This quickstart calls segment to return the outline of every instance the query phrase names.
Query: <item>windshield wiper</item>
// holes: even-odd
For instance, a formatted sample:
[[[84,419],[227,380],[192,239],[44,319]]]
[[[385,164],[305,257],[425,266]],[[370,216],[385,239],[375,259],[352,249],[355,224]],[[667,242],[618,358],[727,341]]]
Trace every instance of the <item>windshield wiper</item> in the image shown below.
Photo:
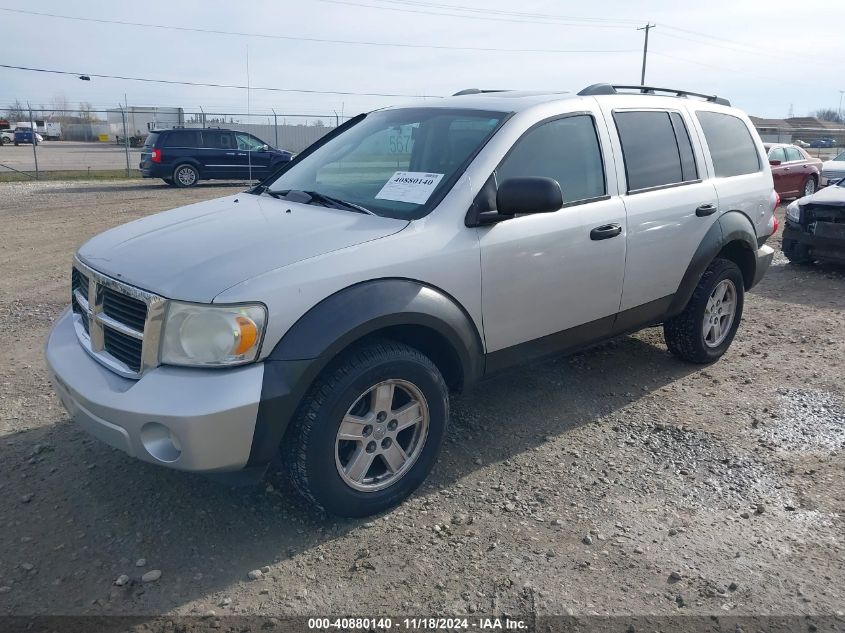
[[[308,196],[309,200],[303,203],[316,202],[333,208],[346,209],[370,215],[377,215],[376,213],[360,205],[318,192],[307,190],[294,190],[272,191],[268,189],[264,191],[274,197],[281,199],[286,199],[291,193],[295,194]]]

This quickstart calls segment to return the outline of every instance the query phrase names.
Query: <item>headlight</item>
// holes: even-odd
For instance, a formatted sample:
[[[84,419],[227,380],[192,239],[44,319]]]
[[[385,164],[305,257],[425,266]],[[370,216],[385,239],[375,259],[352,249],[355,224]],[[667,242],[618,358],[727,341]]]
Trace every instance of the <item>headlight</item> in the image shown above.
[[[793,201],[787,206],[786,211],[786,218],[793,222],[798,223],[800,222],[800,208],[797,201]]]
[[[258,355],[267,317],[266,309],[262,304],[222,306],[191,304],[173,301],[169,305],[163,331],[161,362],[165,364],[201,366],[230,366],[254,361]]]

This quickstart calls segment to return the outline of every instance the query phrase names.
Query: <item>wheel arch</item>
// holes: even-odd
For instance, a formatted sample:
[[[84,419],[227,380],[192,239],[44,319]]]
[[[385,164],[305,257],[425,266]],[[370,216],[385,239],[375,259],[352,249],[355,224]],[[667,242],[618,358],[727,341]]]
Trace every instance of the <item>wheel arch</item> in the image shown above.
[[[484,356],[481,336],[471,317],[459,302],[443,290],[416,280],[401,278],[386,278],[359,283],[334,293],[310,309],[285,334],[266,358],[262,391],[249,465],[268,463],[284,438],[290,419],[315,380],[336,357],[352,346],[376,338],[391,338],[417,348],[435,363],[450,388],[458,390],[480,378],[483,372]]]
[[[756,270],[756,252],[758,245],[755,226],[750,218],[741,210],[732,210],[724,213],[711,226],[697,248],[684,274],[670,306],[667,318],[678,315],[687,304],[706,269],[715,258],[722,257],[734,262],[740,268],[746,291],[753,286]]]
[[[199,161],[191,157],[181,157],[173,160],[171,171],[171,178],[175,179],[175,173],[178,168],[184,165],[189,165],[197,170],[199,180],[203,178],[203,171],[202,166]]]

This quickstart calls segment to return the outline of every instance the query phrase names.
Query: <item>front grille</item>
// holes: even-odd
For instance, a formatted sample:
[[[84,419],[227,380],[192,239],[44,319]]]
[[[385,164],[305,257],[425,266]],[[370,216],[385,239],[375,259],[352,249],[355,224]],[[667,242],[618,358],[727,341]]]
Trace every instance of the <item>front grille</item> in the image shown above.
[[[134,372],[139,372],[141,367],[142,349],[142,341],[140,340],[107,327],[104,327],[104,349],[110,354],[122,362]]]
[[[71,274],[71,301],[78,337],[82,345],[103,364],[120,374],[129,377],[137,377],[147,368],[158,365],[158,343],[165,302],[162,298],[104,276],[76,261]]]
[[[103,294],[102,309],[105,314],[143,334],[147,313],[147,306],[144,302],[109,288],[103,288]]]

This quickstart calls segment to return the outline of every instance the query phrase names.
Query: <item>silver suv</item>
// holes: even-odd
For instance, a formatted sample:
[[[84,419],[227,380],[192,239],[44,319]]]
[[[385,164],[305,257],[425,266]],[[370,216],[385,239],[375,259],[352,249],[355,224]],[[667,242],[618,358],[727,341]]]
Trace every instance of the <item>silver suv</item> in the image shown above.
[[[774,231],[777,198],[764,148],[747,117],[723,99],[681,91],[596,84],[576,94],[466,91],[437,103],[385,109],[355,117],[307,149],[265,182],[246,192],[161,213],[107,231],[81,246],[72,264],[71,305],[54,326],[45,351],[56,390],[75,420],[93,435],[139,459],[184,471],[261,473],[280,448],[298,491],[330,514],[368,516],[398,503],[424,480],[438,457],[449,415],[449,395],[496,371],[550,354],[568,352],[616,335],[663,323],[668,350],[689,362],[706,363],[718,359],[732,343],[741,319],[744,295],[766,272],[774,251],[763,244]]]

